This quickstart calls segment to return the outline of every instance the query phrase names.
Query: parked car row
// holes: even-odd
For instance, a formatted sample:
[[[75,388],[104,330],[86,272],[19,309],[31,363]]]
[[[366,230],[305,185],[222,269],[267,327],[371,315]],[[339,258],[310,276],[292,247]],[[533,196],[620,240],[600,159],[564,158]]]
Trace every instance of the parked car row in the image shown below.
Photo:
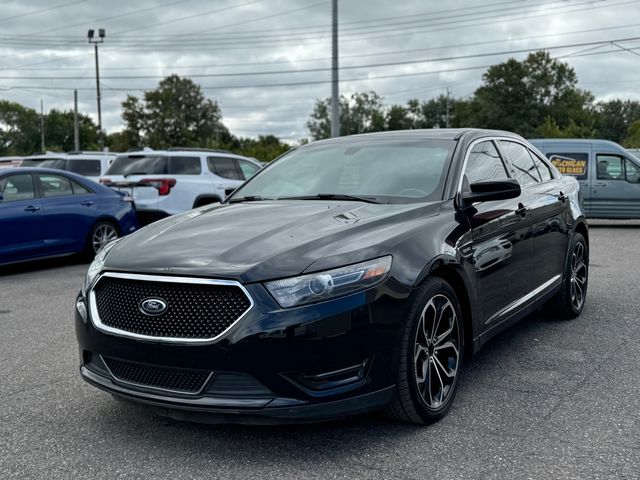
[[[78,151],[80,152],[56,153],[48,152],[44,154],[25,157],[20,164],[21,167],[33,167],[50,168],[74,172],[97,182],[101,176],[105,174],[109,167],[116,157],[116,154],[112,152],[100,152]]]

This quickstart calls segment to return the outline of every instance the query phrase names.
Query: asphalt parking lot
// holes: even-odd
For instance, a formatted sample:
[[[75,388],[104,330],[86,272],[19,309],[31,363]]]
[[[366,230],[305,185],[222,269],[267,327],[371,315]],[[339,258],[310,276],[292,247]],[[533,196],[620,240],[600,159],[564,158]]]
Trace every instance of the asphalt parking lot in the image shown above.
[[[62,259],[0,270],[0,478],[448,478],[640,478],[640,222],[597,222],[591,229],[591,266],[588,302],[580,319],[564,323],[537,313],[495,338],[467,365],[458,396],[449,416],[435,425],[421,428],[392,422],[379,413],[337,422],[310,426],[262,427],[197,425],[164,419],[121,403],[81,381],[77,369],[78,360],[72,318],[73,301],[88,265]]]

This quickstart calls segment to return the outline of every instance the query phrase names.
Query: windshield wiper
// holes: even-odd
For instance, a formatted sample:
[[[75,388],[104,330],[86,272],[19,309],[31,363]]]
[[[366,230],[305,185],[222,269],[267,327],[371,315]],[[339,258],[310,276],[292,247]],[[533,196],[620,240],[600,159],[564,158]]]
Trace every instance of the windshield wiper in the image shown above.
[[[283,197],[279,197],[278,200],[339,200],[358,201],[375,204],[383,204],[388,203],[371,196],[365,196],[353,195],[337,193],[319,193],[315,195]]]
[[[249,202],[254,201],[271,200],[267,198],[263,198],[262,196],[254,195],[250,195],[248,196],[239,197],[235,198],[235,197],[230,199],[227,203],[232,203]]]

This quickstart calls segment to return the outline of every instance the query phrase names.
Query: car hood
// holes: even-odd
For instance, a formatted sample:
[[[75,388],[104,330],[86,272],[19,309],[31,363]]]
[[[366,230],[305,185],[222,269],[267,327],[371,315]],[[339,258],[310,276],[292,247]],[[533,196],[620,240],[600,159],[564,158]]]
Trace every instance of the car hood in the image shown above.
[[[161,274],[200,276],[234,279],[247,283],[297,275],[306,271],[315,271],[390,254],[393,246],[404,239],[408,233],[439,211],[439,203],[401,204],[370,204],[359,202],[289,200],[252,202],[206,206],[154,223],[123,239],[108,254],[105,266],[108,270]]]

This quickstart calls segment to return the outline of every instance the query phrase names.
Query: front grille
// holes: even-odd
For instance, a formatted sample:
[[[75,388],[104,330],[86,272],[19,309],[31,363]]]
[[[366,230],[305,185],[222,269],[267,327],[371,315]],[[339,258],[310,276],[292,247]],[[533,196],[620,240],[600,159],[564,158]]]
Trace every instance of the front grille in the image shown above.
[[[188,394],[195,394],[201,391],[212,373],[208,371],[156,366],[120,360],[107,357],[101,357],[115,379],[140,386],[172,391],[180,392]]]
[[[245,313],[251,306],[251,301],[240,286],[231,284],[172,283],[170,277],[161,277],[168,281],[155,281],[116,277],[105,274],[93,289],[98,317],[98,323],[112,330],[155,338],[198,340],[206,340],[218,337]],[[167,309],[160,315],[152,316],[143,314],[140,309],[141,301],[151,298],[160,298],[166,303]]]

